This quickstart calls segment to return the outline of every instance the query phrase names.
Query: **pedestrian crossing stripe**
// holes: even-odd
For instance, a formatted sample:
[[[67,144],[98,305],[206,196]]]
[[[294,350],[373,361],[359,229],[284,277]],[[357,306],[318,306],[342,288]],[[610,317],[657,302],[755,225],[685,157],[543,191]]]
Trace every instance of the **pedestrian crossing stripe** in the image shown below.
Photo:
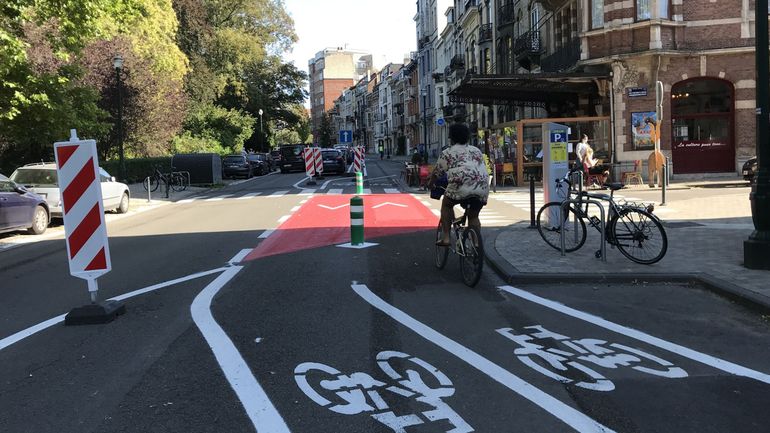
[[[339,195],[343,193],[343,189],[329,189],[327,193],[327,194],[334,195]]]
[[[397,189],[391,188],[384,188],[384,192],[388,194],[396,194],[401,192]]]
[[[287,190],[284,191],[277,191],[269,195],[268,197],[281,197],[290,192]]]
[[[243,200],[253,198],[260,195],[262,193],[257,192],[255,193],[250,193],[240,197],[235,198],[238,200]]]
[[[205,201],[209,202],[216,201],[220,201],[233,196],[233,194],[225,194],[227,195],[223,195],[209,198],[204,200]]]

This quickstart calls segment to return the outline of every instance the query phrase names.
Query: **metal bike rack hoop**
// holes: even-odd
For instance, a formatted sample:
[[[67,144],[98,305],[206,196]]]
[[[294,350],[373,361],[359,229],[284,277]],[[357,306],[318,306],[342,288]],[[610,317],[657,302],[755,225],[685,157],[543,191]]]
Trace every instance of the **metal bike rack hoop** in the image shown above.
[[[596,205],[599,209],[600,213],[600,233],[601,241],[600,248],[602,259],[606,264],[605,224],[605,210],[603,205],[600,201],[591,199],[584,200],[579,198],[577,199],[564,200],[559,207],[559,221],[561,225],[565,224],[563,217],[567,205],[572,204],[577,205],[579,210],[582,209],[581,205],[583,203]],[[560,232],[560,237],[561,255],[565,257],[566,251],[565,230],[561,229]],[[575,223],[577,226],[577,217]]]

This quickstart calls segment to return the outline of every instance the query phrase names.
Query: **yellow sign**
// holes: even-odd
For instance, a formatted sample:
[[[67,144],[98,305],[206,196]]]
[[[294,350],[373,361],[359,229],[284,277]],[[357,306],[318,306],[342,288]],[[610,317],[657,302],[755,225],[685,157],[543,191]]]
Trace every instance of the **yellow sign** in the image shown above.
[[[567,162],[567,143],[563,142],[552,142],[551,145],[551,162]]]

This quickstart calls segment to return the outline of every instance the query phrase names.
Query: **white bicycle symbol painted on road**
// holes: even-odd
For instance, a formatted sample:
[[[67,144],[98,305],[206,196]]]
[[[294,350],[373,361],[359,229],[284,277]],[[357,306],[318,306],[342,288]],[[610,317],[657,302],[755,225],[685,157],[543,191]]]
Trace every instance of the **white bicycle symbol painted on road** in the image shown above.
[[[391,351],[382,351],[377,356],[377,365],[387,377],[384,382],[377,380],[367,373],[357,372],[347,375],[334,368],[324,364],[312,362],[303,363],[294,368],[295,380],[300,389],[317,404],[339,414],[354,415],[365,413],[397,433],[407,433],[406,428],[436,422],[452,425],[446,433],[466,433],[475,431],[442,399],[453,395],[455,391],[453,384],[446,375],[422,359],[401,352]],[[414,411],[414,402],[403,402],[404,399],[414,400],[423,404],[427,409],[416,413],[395,414],[396,407]]]
[[[518,334],[511,328],[502,328],[495,331],[520,345],[514,353],[524,364],[545,375],[566,384],[573,384],[582,388],[599,391],[611,391],[615,389],[614,383],[595,370],[596,367],[607,369],[630,368],[637,371],[665,378],[682,378],[688,376],[687,372],[667,361],[635,348],[616,343],[609,343],[604,340],[588,338],[575,339],[550,331],[539,325],[523,327],[534,332]],[[592,368],[584,364],[593,364]]]

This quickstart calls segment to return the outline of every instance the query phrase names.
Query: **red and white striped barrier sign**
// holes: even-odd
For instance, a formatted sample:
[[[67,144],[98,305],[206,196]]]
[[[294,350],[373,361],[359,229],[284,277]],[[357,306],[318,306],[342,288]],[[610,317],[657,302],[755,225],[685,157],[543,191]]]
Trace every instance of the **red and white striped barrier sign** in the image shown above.
[[[356,146],[354,149],[354,155],[353,172],[362,172],[365,176],[366,174],[365,152],[363,146]]]
[[[313,177],[315,174],[315,162],[313,148],[307,147],[303,149],[303,156],[305,163],[305,167],[307,177]]]
[[[315,168],[316,174],[317,172],[319,176],[323,173],[323,162],[321,148],[317,147],[313,148],[315,164]]]
[[[61,192],[64,224],[69,265],[71,275],[92,281],[111,270],[111,264],[102,198],[96,144],[95,140],[79,140],[73,131],[70,141],[54,143],[54,147],[59,185]]]

